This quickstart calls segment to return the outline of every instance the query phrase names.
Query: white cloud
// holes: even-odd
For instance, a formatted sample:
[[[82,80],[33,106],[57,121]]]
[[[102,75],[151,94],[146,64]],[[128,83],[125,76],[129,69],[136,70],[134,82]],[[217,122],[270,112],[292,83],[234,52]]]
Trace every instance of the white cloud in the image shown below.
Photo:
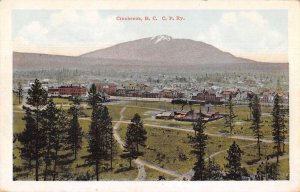
[[[220,17],[219,23],[211,25],[207,32],[198,36],[198,40],[206,42],[216,46],[221,49],[249,53],[287,53],[287,39],[281,34],[270,26],[270,23],[263,16],[256,12],[251,11],[247,12],[231,12],[225,13]]]
[[[126,31],[124,23],[117,21],[114,17],[110,16],[103,17],[96,11],[82,11],[65,10],[56,12],[49,16],[49,20],[42,23],[34,21],[22,28],[14,39],[14,44],[19,45],[25,42],[30,43],[34,46],[46,47],[49,46],[63,47],[70,46],[84,46],[93,44],[94,45],[105,45],[118,43],[124,41],[124,36],[128,39],[134,39],[138,36],[132,32]]]
[[[236,13],[234,12],[231,12],[223,14],[223,16],[221,18],[221,23],[226,26],[231,26],[235,24],[237,20],[236,15]]]

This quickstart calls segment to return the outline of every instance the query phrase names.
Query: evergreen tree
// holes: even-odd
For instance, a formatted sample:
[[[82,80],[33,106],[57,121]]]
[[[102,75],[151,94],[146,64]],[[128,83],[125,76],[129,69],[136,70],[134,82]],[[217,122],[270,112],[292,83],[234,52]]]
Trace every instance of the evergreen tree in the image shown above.
[[[70,146],[72,150],[72,154],[74,155],[74,158],[76,161],[78,150],[82,149],[81,148],[82,140],[83,136],[83,132],[78,119],[79,114],[79,110],[77,106],[75,105],[73,105],[69,110],[71,117],[69,124],[68,137],[68,143]]]
[[[23,96],[23,90],[22,85],[19,81],[18,86],[18,91],[17,95],[18,93],[19,104],[21,104],[21,100]]]
[[[215,180],[213,181],[222,180],[223,178],[223,174],[220,166],[216,163],[215,162],[213,158],[211,161],[210,157],[208,161],[207,172],[207,180]]]
[[[135,128],[132,123],[130,123],[127,128],[125,141],[125,145],[124,148],[126,149],[127,153],[122,156],[128,159],[129,159],[129,167],[131,170],[131,163],[132,159],[136,158],[137,153],[135,145],[135,132],[136,132]]]
[[[35,158],[36,152],[35,151],[37,148],[40,154],[40,150],[43,146],[41,142],[39,144],[38,148],[35,147],[36,142],[35,138],[36,130],[36,124],[35,119],[32,112],[29,108],[23,108],[26,110],[25,115],[25,116],[21,119],[25,121],[25,128],[23,132],[18,135],[18,139],[21,144],[20,151],[21,158],[23,159],[25,163],[25,167],[26,167],[30,170],[32,167],[32,161],[36,159]]]
[[[134,142],[136,146],[136,150],[138,154],[139,152],[139,145],[144,146],[145,146],[145,142],[147,139],[146,134],[147,136],[147,133],[143,126],[143,123],[139,114],[136,113],[132,119],[131,118],[131,123],[133,127],[134,131]]]
[[[287,109],[284,109],[283,105],[281,108],[282,124],[282,140],[283,138],[282,147],[282,153],[285,153],[285,144],[284,140],[286,139],[286,135],[288,132],[287,127],[285,123],[286,119],[286,116],[288,119],[288,106]]]
[[[101,119],[103,108],[101,105],[96,105],[93,110],[91,120],[92,120],[88,136],[88,140],[89,144],[88,148],[89,156],[87,157],[87,161],[91,164],[95,165],[95,174],[98,182],[99,179],[100,169],[100,164],[104,157],[106,152],[105,147],[105,137],[103,127],[103,122]]]
[[[93,110],[97,105],[98,104],[102,102],[100,101],[102,101],[100,96],[98,92],[97,91],[95,84],[92,84],[92,85],[89,90],[88,94],[89,96],[89,100],[88,98],[89,103],[92,107]]]
[[[252,121],[252,126],[251,128],[253,132],[255,138],[257,138],[258,155],[260,159],[261,158],[260,145],[261,141],[260,141],[263,136],[262,134],[261,127],[261,108],[259,101],[259,99],[257,95],[255,95],[253,96],[252,113],[253,118]]]
[[[231,135],[234,127],[234,119],[236,116],[234,113],[233,109],[234,105],[232,99],[232,95],[230,95],[229,98],[227,105],[229,110],[229,114],[225,117],[225,127],[229,128],[230,130]]]
[[[70,164],[71,162],[68,155],[66,153],[68,150],[67,144],[68,142],[68,131],[69,127],[68,124],[69,120],[68,117],[67,112],[61,109],[59,110],[58,111],[58,118],[57,120],[58,124],[57,128],[54,132],[54,137],[55,141],[54,146],[54,150],[55,152],[52,159],[54,162],[53,161],[52,179],[53,181],[57,180],[58,176],[60,175],[63,177],[68,177],[69,175]]]
[[[235,140],[227,152],[227,155],[226,160],[229,162],[225,165],[226,171],[226,179],[231,180],[242,180],[242,177],[248,174],[246,172],[241,166],[241,159],[243,152],[235,142]]]
[[[277,180],[279,176],[279,172],[278,167],[279,169],[279,163],[272,163],[268,165],[266,169],[266,172],[268,176],[268,180]]]
[[[45,164],[44,173],[44,181],[46,181],[48,175],[52,174],[51,171],[52,161],[55,154],[56,137],[58,126],[58,111],[52,99],[50,99],[47,105],[45,110],[42,113],[42,117],[43,117],[41,121],[43,133],[45,135],[45,139],[46,145],[43,160]]]
[[[35,122],[35,126],[34,131],[33,138],[29,138],[33,140],[35,147],[34,145],[35,151],[34,149],[35,155],[34,153],[35,167],[35,178],[37,182],[39,179],[39,171],[41,155],[41,148],[42,150],[44,140],[42,138],[43,133],[40,129],[40,123],[41,109],[46,105],[47,101],[47,93],[45,89],[44,90],[42,86],[38,79],[36,79],[34,83],[28,91],[27,104],[36,109],[32,110],[33,114],[34,112]]]
[[[266,169],[264,163],[262,162],[257,168],[255,178],[257,180],[267,180],[266,175]]]
[[[248,106],[250,111],[250,121],[252,118],[252,112],[253,100],[253,96],[255,96],[251,93],[247,93],[247,98],[249,102]]]
[[[205,133],[204,135],[205,123],[202,116],[200,115],[199,117],[194,124],[193,130],[194,129],[196,133],[195,139],[195,143],[193,147],[192,153],[193,153],[196,155],[197,161],[194,165],[194,169],[195,173],[192,179],[193,180],[205,180],[207,179],[205,161],[205,151],[207,143],[208,136]]]
[[[105,106],[104,105],[102,113],[101,118],[103,122],[105,138],[105,145],[106,153],[106,157],[109,157],[110,161],[110,167],[112,171],[112,164],[114,148],[113,128],[112,125],[112,119],[109,114],[108,108]]]
[[[73,104],[79,106],[81,102],[81,100],[79,96],[74,96],[73,99]]]
[[[279,175],[278,168],[279,164],[275,163],[270,163],[266,161],[265,163],[263,162],[258,166],[257,171],[255,177],[258,180],[277,180]]]
[[[274,102],[272,114],[273,118],[272,123],[273,130],[272,131],[273,138],[274,144],[275,142],[274,149],[276,150],[277,164],[279,161],[279,155],[282,153],[281,148],[281,144],[285,143],[284,142],[284,115],[282,114],[282,110],[281,106],[282,100],[281,98],[277,93],[274,98]]]

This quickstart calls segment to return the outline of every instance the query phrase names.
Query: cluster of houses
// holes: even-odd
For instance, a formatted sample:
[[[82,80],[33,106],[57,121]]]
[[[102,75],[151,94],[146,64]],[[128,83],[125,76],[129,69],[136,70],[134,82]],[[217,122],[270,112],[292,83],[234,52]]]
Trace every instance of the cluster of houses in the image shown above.
[[[160,86],[143,83],[140,83],[129,80],[124,81],[112,82],[99,82],[95,83],[96,88],[99,93],[104,97],[109,99],[109,96],[135,97],[152,98],[164,98],[181,99],[188,100],[193,103],[207,103],[220,104],[225,102],[231,94],[233,100],[239,102],[244,102],[248,101],[248,95],[253,93],[252,91],[242,90],[238,88],[228,89],[215,88],[214,85],[208,88],[198,89],[194,89],[190,90],[186,88],[181,84],[175,83],[176,86],[172,86],[168,85],[164,86]],[[79,96],[83,98],[87,97],[90,85],[86,84],[67,84],[63,85],[55,84],[51,84],[46,80],[41,81],[43,86],[48,92],[49,96],[56,97],[62,97]],[[261,103],[273,103],[274,97],[277,92],[266,91],[262,91],[259,95]],[[288,93],[280,92],[284,102],[288,103]],[[29,86],[24,86],[23,90],[25,91],[30,88],[30,83]]]
[[[223,117],[219,112],[214,111],[209,108],[211,107],[206,105],[203,107],[207,109],[203,110],[199,110],[181,111],[168,111],[160,113],[155,116],[156,119],[160,119],[169,120],[174,119],[178,121],[187,121],[192,122],[199,118],[200,116],[200,114],[203,118],[203,119],[205,122],[217,120]]]

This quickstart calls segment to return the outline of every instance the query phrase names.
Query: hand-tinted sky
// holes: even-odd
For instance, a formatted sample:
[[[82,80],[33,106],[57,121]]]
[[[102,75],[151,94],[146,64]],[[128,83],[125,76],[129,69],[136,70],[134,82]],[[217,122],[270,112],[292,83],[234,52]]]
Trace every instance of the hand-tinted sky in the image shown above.
[[[181,10],[129,11],[123,11],[93,10],[89,11],[55,10],[15,10],[12,16],[13,21],[12,30],[12,34],[14,45],[14,50],[20,51],[33,50],[40,50],[41,52],[52,53],[54,49],[57,54],[71,54],[70,50],[74,51],[73,55],[131,40],[165,34],[177,38],[186,38],[206,42],[224,50],[243,55],[286,55],[288,47],[288,16],[286,10],[259,10],[255,11],[251,10],[236,11],[232,10],[228,11],[216,10]],[[116,20],[116,16],[127,17],[136,17],[155,16],[158,18],[165,16],[181,16],[186,19],[183,21],[163,21],[159,19],[158,21],[120,21]]]

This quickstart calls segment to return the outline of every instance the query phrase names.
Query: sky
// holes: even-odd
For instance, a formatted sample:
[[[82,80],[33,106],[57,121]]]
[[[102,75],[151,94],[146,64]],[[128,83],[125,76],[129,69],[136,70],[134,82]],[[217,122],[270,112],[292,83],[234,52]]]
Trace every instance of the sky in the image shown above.
[[[261,61],[274,62],[286,62],[288,50],[288,15],[286,10],[231,10],[229,11],[217,10],[109,10],[14,10],[12,14],[12,33],[13,47],[14,51],[67,55],[79,55],[91,51],[111,46],[120,43],[132,40],[160,35],[168,35],[174,38],[179,38],[190,39],[207,43],[212,45],[224,51],[228,51],[235,55]],[[158,21],[120,21],[115,18],[119,17],[157,17]],[[166,21],[160,20],[164,16],[179,16],[184,17],[184,21]]]

